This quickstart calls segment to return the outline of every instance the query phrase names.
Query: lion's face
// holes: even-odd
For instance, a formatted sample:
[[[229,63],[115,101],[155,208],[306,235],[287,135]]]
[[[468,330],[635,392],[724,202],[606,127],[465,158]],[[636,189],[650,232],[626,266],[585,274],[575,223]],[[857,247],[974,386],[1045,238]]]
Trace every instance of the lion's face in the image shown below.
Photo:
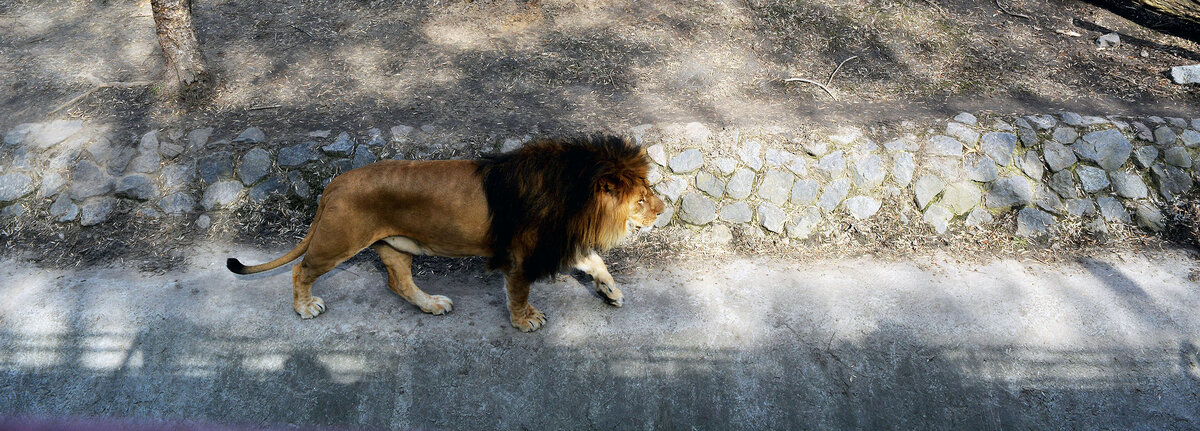
[[[655,224],[659,215],[666,210],[664,202],[653,193],[647,184],[643,183],[632,196],[628,205],[628,216],[627,225],[630,231],[650,228]]]

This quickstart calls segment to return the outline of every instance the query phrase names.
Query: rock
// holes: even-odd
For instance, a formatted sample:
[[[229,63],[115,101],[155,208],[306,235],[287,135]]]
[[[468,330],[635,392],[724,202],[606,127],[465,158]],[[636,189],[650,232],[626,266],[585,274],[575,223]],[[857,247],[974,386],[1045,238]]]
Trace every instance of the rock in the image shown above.
[[[194,163],[187,163],[185,164],[174,164],[165,166],[161,171],[163,185],[166,190],[177,190],[188,186],[196,177],[196,168]]]
[[[1162,163],[1156,163],[1151,169],[1154,178],[1159,186],[1159,191],[1168,202],[1173,201],[1178,197],[1184,194],[1192,187],[1193,181],[1186,171],[1173,166],[1169,166]]]
[[[111,197],[103,196],[105,197],[97,197],[89,198],[80,205],[80,222],[82,226],[90,226],[102,223],[108,220],[116,206],[117,200]]]
[[[363,145],[359,145],[356,150],[354,158],[351,167],[355,169],[369,165],[376,162],[377,158],[369,148]]]
[[[43,151],[64,142],[65,140],[83,129],[83,124],[82,120],[55,120],[47,123],[43,123],[38,127],[30,128],[22,143],[27,146],[37,151]]]
[[[1049,115],[1034,115],[1032,116],[1023,117],[1026,119],[1040,130],[1050,130],[1057,124],[1057,120],[1053,117]]]
[[[211,218],[206,214],[201,214],[195,222],[196,225],[199,230],[207,230],[211,225]]]
[[[291,184],[280,176],[274,175],[267,178],[257,185],[250,189],[249,197],[252,201],[261,202],[272,196],[282,196],[287,193]]]
[[[1085,158],[1095,162],[1108,171],[1112,171],[1122,167],[1132,154],[1132,145],[1125,136],[1114,128],[1085,134],[1082,138],[1085,144],[1083,154],[1089,156]],[[1090,157],[1092,153],[1094,149],[1094,158]],[[1077,142],[1075,146],[1081,146]]]
[[[658,165],[650,164],[650,167],[647,173],[647,181],[650,185],[654,185],[659,183],[663,179],[663,175]]]
[[[17,203],[9,205],[0,210],[0,220],[12,220],[17,219],[23,216],[27,213],[26,207],[22,204]]]
[[[242,158],[238,168],[238,177],[247,186],[252,185],[261,179],[266,176],[271,166],[271,160],[270,153],[264,149],[256,147],[247,152]]]
[[[1164,147],[1173,145],[1179,136],[1169,127],[1164,125],[1155,129],[1154,134],[1154,139],[1156,144]]]
[[[808,174],[808,159],[801,157],[794,157],[784,165],[788,170],[795,174],[800,176],[804,176]]]
[[[1081,199],[1067,199],[1065,202],[1068,215],[1069,214],[1076,217],[1093,214],[1096,212],[1096,206],[1091,198],[1085,198]]]
[[[172,159],[176,157],[181,154],[184,150],[183,146],[171,143],[164,143],[159,146],[159,151],[162,156],[167,158]]]
[[[911,183],[915,170],[915,163],[912,153],[902,152],[893,154],[893,178],[897,185],[901,187],[906,187]]]
[[[752,213],[748,204],[742,201],[738,201],[724,206],[720,210],[718,215],[721,220],[732,223],[749,223],[752,219]]]
[[[704,124],[697,122],[690,122],[684,126],[684,136],[695,144],[706,144],[713,134]]]
[[[126,170],[127,172],[136,173],[151,173],[156,172],[162,167],[162,159],[160,154],[155,149],[155,152],[149,153],[143,153],[139,155],[131,161]]]
[[[1190,168],[1192,165],[1192,160],[1186,148],[1177,146],[1168,149],[1163,152],[1164,160],[1167,164],[1182,168]]]
[[[211,184],[223,179],[232,177],[233,171],[232,155],[226,151],[219,151],[198,159],[197,164],[197,168],[200,178],[205,182]]]
[[[1074,142],[1079,138],[1079,134],[1074,128],[1068,127],[1059,127],[1054,130],[1053,137],[1056,142],[1066,145],[1068,145]]]
[[[160,143],[158,139],[158,131],[151,131],[145,134],[139,139],[138,150],[139,154],[144,154],[158,153],[159,151]]]
[[[73,199],[80,200],[108,193],[112,191],[115,184],[112,178],[108,175],[100,170],[100,168],[91,162],[85,160],[76,165],[72,175],[71,188],[71,195]]]
[[[205,191],[201,203],[206,211],[222,208],[227,208],[239,199],[243,193],[244,187],[239,181],[222,181],[211,185]]]
[[[982,194],[978,186],[970,182],[958,182],[946,186],[942,193],[942,197],[938,203],[956,215],[961,215],[966,213],[977,206],[982,199]]]
[[[914,191],[918,208],[923,209],[927,207],[938,194],[942,192],[944,185],[943,181],[935,175],[929,174],[925,174],[914,183]]]
[[[1186,130],[1178,136],[1178,140],[1187,148],[1193,148],[1200,147],[1200,132],[1193,130]]]
[[[152,206],[143,206],[135,210],[134,216],[141,218],[156,219],[161,218],[162,213],[158,210]]]
[[[705,225],[715,220],[717,216],[715,203],[711,200],[698,193],[693,192],[683,195],[679,213],[680,219],[688,223],[696,225]]]
[[[80,210],[78,206],[72,202],[67,193],[60,193],[58,197],[51,206],[49,210],[51,216],[58,222],[66,222],[75,220],[79,215]]]
[[[796,158],[795,155],[787,151],[774,148],[767,148],[765,154],[765,164],[769,167],[781,167],[786,165]]]
[[[148,200],[158,196],[159,190],[153,179],[146,175],[142,174],[132,174],[121,178],[117,183],[115,190],[115,196],[122,197],[142,201]]]
[[[994,162],[1001,166],[1007,166],[1012,163],[1012,155],[1014,151],[1018,137],[1012,133],[996,132],[991,132],[983,135],[982,140],[982,151],[986,154],[991,157]]]
[[[714,160],[714,165],[722,176],[727,176],[732,174],[737,167],[737,161],[731,158],[727,157],[721,157]]]
[[[828,143],[821,141],[811,141],[809,142],[803,142],[801,145],[805,152],[814,157],[821,157],[825,155],[829,152],[829,147]]]
[[[726,192],[729,197],[739,200],[748,197],[751,193],[755,176],[754,172],[746,168],[739,168],[733,175],[727,184],[726,188]]]
[[[863,133],[861,129],[850,127],[840,127],[835,133],[829,136],[829,140],[833,142],[834,144],[844,148],[864,137]]]
[[[977,126],[978,122],[977,118],[973,115],[966,112],[962,112],[955,116],[952,120],[972,126]]]
[[[1165,218],[1163,213],[1155,206],[1146,202],[1139,202],[1135,211],[1138,225],[1154,232],[1160,232],[1164,230],[1165,226]]]
[[[1134,153],[1134,158],[1137,165],[1144,169],[1148,169],[1157,159],[1159,152],[1157,148],[1150,146],[1144,146],[1137,149]]]
[[[777,205],[782,205],[789,199],[795,176],[788,171],[777,168],[774,168],[767,172],[759,186],[756,194],[761,198]]]
[[[978,141],[979,137],[979,133],[967,125],[955,122],[949,122],[946,129],[946,134],[955,138],[969,147],[973,147]]]
[[[971,227],[979,227],[992,224],[995,221],[993,216],[990,212],[978,207],[970,212],[965,221],[965,225]]]
[[[125,172],[131,161],[136,156],[136,150],[132,148],[127,147],[114,150],[106,165],[108,173],[115,175],[119,175]]]
[[[832,212],[845,199],[848,194],[851,183],[849,179],[841,178],[834,181],[827,185],[818,200],[817,205],[826,212]]]
[[[1049,231],[1056,223],[1054,217],[1050,214],[1032,207],[1025,207],[1020,210],[1017,217],[1017,230],[1016,235],[1024,237],[1039,237],[1048,235]]]
[[[304,180],[301,174],[297,171],[288,172],[288,179],[291,184],[292,189],[297,196],[303,199],[306,199],[310,197],[311,191],[309,184]]]
[[[665,227],[673,221],[675,212],[675,207],[672,205],[667,205],[663,213],[661,213],[653,226],[658,228]]]
[[[889,152],[911,151],[915,151],[919,150],[919,146],[915,137],[911,135],[908,135],[892,141],[890,141],[884,144],[884,148]]]
[[[722,198],[724,194],[724,182],[716,178],[716,177],[705,171],[702,171],[696,174],[696,187],[714,198],[718,200]]]
[[[1133,199],[1144,199],[1148,197],[1148,189],[1141,177],[1135,174],[1127,172],[1114,172],[1109,175],[1113,186],[1117,194],[1123,197]]]
[[[938,234],[944,234],[947,230],[949,222],[953,218],[953,214],[950,210],[939,205],[932,205],[924,211],[923,219],[927,224],[931,225]]]
[[[241,143],[256,144],[265,141],[265,134],[258,127],[249,127],[242,132],[238,137],[234,139],[234,143]]]
[[[1177,84],[1200,84],[1200,64],[1193,65],[1189,65],[1172,67],[1171,74],[1173,81]]]
[[[390,127],[391,141],[401,143],[406,142],[411,134],[415,130],[413,127],[405,125],[399,125]],[[328,135],[328,131],[327,131],[326,138]]]
[[[1185,119],[1176,117],[1167,117],[1165,119],[1168,124],[1175,128],[1180,129],[1184,129],[1188,127],[1188,123]]]
[[[703,156],[699,149],[689,149],[682,152],[670,160],[669,166],[672,171],[677,174],[685,174],[694,172],[703,165]]]
[[[1096,40],[1099,49],[1107,49],[1116,47],[1121,44],[1120,37],[1118,33],[1112,32],[1113,33],[1108,33],[1101,36]]]
[[[40,186],[37,186],[37,197],[42,198],[56,194],[60,192],[65,187],[67,180],[65,176],[57,172],[48,172],[43,174]]]
[[[1036,147],[1040,141],[1037,133],[1033,128],[1021,127],[1018,130],[1018,135],[1023,146],[1029,148]]]
[[[199,150],[205,147],[214,130],[211,126],[205,128],[201,128],[190,131],[187,135],[188,143],[189,147],[193,150]]]
[[[786,220],[786,214],[782,209],[775,205],[770,203],[761,203],[757,209],[757,216],[760,225],[771,232],[780,233],[784,232],[783,226]]]
[[[1053,174],[1047,184],[1054,191],[1060,196],[1066,198],[1077,198],[1081,196],[1076,187],[1076,183],[1072,172],[1068,170],[1064,170]]]
[[[17,146],[23,143],[30,132],[35,129],[41,127],[41,124],[29,123],[22,123],[7,132],[4,137],[4,144],[10,146]]]
[[[33,192],[36,188],[36,183],[30,176],[20,173],[11,173],[0,175],[0,202],[10,202],[21,198]]]
[[[882,184],[886,176],[886,171],[883,167],[883,161],[878,155],[870,155],[865,157],[860,158],[854,162],[853,168],[854,178],[854,185],[862,189],[872,189]]]
[[[369,140],[365,144],[365,146],[370,147],[381,147],[385,145],[385,140],[379,135],[373,135],[375,136],[370,136]],[[376,128],[371,130],[377,130]]]
[[[793,185],[790,196],[790,202],[796,205],[804,206],[809,205],[816,201],[820,190],[820,185],[816,180],[806,179],[799,179]]]
[[[657,185],[655,186],[655,190],[670,202],[676,202],[686,189],[688,185],[686,181],[678,177],[672,176],[665,179]]]
[[[747,141],[739,148],[737,152],[740,159],[746,166],[755,171],[762,169],[763,161],[760,155],[761,151],[761,144],[756,141]]]
[[[340,157],[345,157],[350,155],[355,146],[355,142],[346,132],[342,132],[337,137],[333,143],[321,147],[321,151],[331,156]]]
[[[788,236],[793,238],[802,239],[808,238],[823,220],[822,216],[818,209],[814,207],[808,207],[800,214],[793,219],[793,220],[786,228]]]
[[[1081,186],[1086,193],[1094,193],[1106,189],[1110,184],[1109,180],[1104,170],[1086,165],[1080,165],[1075,171],[1080,181]]]
[[[1154,140],[1153,132],[1148,126],[1141,122],[1132,122],[1132,128],[1136,134],[1136,138],[1145,141],[1150,142]]]
[[[278,162],[281,167],[294,167],[299,166],[311,161],[318,159],[318,155],[311,149],[313,143],[304,143],[281,148],[278,155]]]
[[[667,159],[665,147],[661,144],[656,144],[647,148],[647,153],[651,160],[657,164],[661,166],[667,166]]]
[[[1082,116],[1076,113],[1072,112],[1064,112],[1060,115],[1064,124],[1068,124],[1067,125],[1079,127],[1084,125]]]
[[[1131,222],[1129,213],[1119,201],[1115,198],[1107,196],[1103,196],[1096,199],[1101,214],[1107,221],[1116,222],[1129,223]]]
[[[1043,148],[1044,155],[1046,163],[1054,173],[1070,167],[1078,161],[1072,149],[1068,148],[1057,142],[1047,142]]]
[[[525,139],[511,138],[506,138],[501,145],[500,151],[506,153],[511,152],[522,147],[529,140]]]
[[[942,135],[935,135],[928,139],[924,148],[924,152],[928,154],[946,156],[961,157],[963,153],[963,144],[954,138]]]
[[[838,150],[828,154],[820,159],[818,162],[817,167],[831,177],[835,177],[841,174],[845,168],[844,151]]]
[[[875,198],[867,196],[856,196],[845,200],[843,204],[854,218],[860,220],[864,220],[872,216],[881,208],[882,202]]]
[[[984,154],[967,154],[963,160],[963,167],[966,172],[969,179],[979,182],[991,182],[998,178],[999,172],[996,163],[989,157]]]
[[[169,215],[178,215],[189,214],[195,211],[196,207],[196,200],[189,195],[183,192],[175,192],[167,195],[158,201],[157,206],[165,213]]]
[[[1036,205],[1044,210],[1057,215],[1065,214],[1066,210],[1064,203],[1056,193],[1050,190],[1047,186],[1043,185],[1037,191],[1035,198]]]
[[[1033,203],[1034,199],[1034,191],[1031,183],[1026,178],[1018,176],[1003,177],[991,183],[990,183],[985,201],[986,207],[991,209],[1006,208],[1018,205],[1028,205]]]

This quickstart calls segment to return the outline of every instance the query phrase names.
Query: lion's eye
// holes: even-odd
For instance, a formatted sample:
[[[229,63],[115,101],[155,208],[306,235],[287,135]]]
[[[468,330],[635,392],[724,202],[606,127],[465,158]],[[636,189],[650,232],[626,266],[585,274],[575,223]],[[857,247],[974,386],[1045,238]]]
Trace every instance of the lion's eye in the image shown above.
[[[643,204],[645,203],[645,199],[642,199],[638,201],[638,204]]]

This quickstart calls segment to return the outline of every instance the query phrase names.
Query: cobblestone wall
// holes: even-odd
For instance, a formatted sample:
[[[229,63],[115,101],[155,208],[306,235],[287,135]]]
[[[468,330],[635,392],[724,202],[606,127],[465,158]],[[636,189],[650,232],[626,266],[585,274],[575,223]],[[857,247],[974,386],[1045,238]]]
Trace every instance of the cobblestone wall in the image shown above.
[[[1096,117],[1068,113],[1015,117],[993,116],[982,118],[964,112],[945,124],[872,140],[864,130],[844,127],[823,135],[790,131],[713,131],[701,123],[635,126],[627,133],[647,147],[654,164],[650,180],[670,208],[659,224],[706,225],[716,223],[752,225],[778,235],[804,239],[841,217],[863,220],[885,216],[884,207],[912,201],[933,232],[944,233],[954,225],[989,228],[1000,213],[1017,210],[1016,235],[1053,236],[1056,224],[1067,218],[1086,218],[1096,223],[1135,223],[1154,232],[1163,229],[1163,206],[1192,188],[1194,179],[1193,161],[1200,153],[1200,119]],[[213,139],[214,128],[165,133],[151,130],[125,142],[114,141],[113,132],[77,120],[18,125],[5,132],[0,160],[0,218],[29,217],[34,206],[46,206],[44,213],[61,223],[101,224],[126,207],[140,217],[191,217],[204,224],[208,213],[278,196],[302,200],[314,199],[335,174],[385,158],[446,156],[431,142],[432,128],[392,127],[388,133],[374,128],[361,135],[313,131],[287,145],[267,145],[267,136],[257,128],[248,128],[231,139]],[[496,139],[494,150],[513,149],[530,138]]]

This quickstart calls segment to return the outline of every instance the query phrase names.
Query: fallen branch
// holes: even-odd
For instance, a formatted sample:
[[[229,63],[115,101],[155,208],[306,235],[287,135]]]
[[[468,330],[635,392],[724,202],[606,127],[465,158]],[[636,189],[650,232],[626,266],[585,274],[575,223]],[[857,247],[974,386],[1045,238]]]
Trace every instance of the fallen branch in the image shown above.
[[[108,88],[130,88],[146,86],[150,86],[154,84],[154,82],[148,81],[133,81],[131,82],[110,82],[97,84],[96,86],[84,92],[49,112],[47,115],[52,115],[82,100],[98,90]]]
[[[837,73],[842,67],[845,63],[858,57],[856,54],[842,61],[835,69],[831,74],[827,80],[826,85],[830,85],[834,77]]]
[[[277,109],[282,107],[282,105],[269,105],[267,106],[257,106],[248,108],[247,111],[265,110],[268,109]]]
[[[836,101],[840,101],[838,97],[825,85],[819,82],[807,79],[801,78],[788,78],[783,81],[790,82],[797,81],[812,84],[818,86],[831,96]]]
[[[1012,12],[1006,9],[1000,2],[1000,0],[993,0],[1000,11],[1010,16],[1021,18],[1032,21],[1032,18],[1027,15]]]

